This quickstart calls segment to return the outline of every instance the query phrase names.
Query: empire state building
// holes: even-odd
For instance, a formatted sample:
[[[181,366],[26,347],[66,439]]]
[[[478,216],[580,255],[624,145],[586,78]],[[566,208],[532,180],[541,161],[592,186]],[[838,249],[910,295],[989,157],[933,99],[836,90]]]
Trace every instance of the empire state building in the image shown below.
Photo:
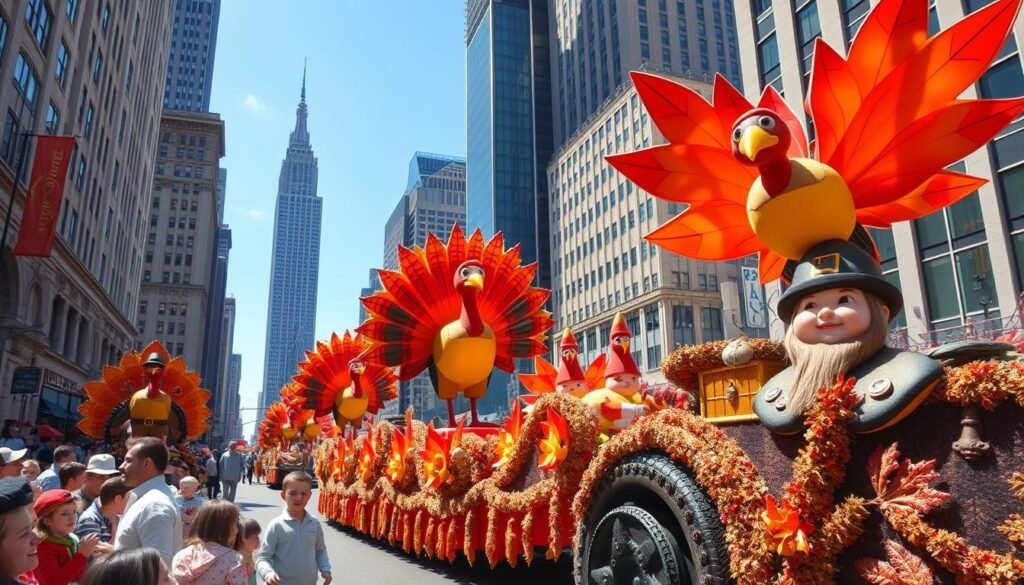
[[[296,362],[304,359],[304,350],[314,346],[322,209],[322,199],[317,196],[318,169],[307,128],[307,105],[305,99],[305,76],[304,72],[301,97],[296,114],[296,122],[281,169],[276,206],[265,350],[264,384],[260,399],[260,420],[269,405],[279,400],[279,389],[290,380],[296,369]]]

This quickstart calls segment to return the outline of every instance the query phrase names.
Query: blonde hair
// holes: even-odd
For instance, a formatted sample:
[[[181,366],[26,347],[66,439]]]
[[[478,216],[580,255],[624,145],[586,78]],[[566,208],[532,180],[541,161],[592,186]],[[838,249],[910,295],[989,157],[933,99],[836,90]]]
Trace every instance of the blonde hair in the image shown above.
[[[42,472],[41,468],[37,460],[31,459],[22,461],[22,468],[32,468],[35,474],[38,475]]]
[[[832,344],[809,344],[797,339],[793,325],[787,329],[784,339],[784,346],[793,368],[792,384],[786,396],[789,410],[803,413],[812,405],[819,389],[830,386],[836,382],[837,376],[846,373],[872,356],[886,344],[889,323],[884,311],[882,301],[874,294],[863,291],[870,312],[871,322],[867,331],[857,338],[849,342]]]
[[[185,476],[179,480],[179,487],[187,485],[193,485],[198,488],[199,484],[198,479],[192,476]]]

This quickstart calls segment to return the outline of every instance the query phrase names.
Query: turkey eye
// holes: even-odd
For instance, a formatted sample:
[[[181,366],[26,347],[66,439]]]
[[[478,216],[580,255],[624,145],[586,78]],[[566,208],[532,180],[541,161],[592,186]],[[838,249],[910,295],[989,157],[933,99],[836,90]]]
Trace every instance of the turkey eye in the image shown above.
[[[470,272],[468,268],[463,268],[460,273],[462,278],[466,278],[469,276]]]
[[[768,130],[775,129],[776,123],[774,119],[768,116],[761,116],[758,120],[758,125],[763,128]]]
[[[740,140],[742,136],[742,129],[740,128],[736,128],[733,132],[732,137],[733,141],[738,143]]]

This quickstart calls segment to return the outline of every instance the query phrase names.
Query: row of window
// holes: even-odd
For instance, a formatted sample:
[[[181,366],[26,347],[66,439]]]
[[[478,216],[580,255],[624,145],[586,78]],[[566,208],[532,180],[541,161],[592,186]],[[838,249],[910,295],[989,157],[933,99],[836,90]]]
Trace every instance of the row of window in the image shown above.
[[[191,284],[191,272],[187,271],[183,273],[178,271],[163,271],[159,282],[165,284]],[[152,282],[152,270],[144,270],[143,277],[143,282],[148,283]]]

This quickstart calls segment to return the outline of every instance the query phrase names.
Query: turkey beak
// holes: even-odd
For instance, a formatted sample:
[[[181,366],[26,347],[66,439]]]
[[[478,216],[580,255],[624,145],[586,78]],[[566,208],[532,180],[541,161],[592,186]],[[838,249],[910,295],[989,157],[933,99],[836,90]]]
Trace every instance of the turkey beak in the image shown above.
[[[755,160],[757,156],[761,151],[778,143],[779,139],[758,126],[752,126],[744,130],[739,143],[739,151],[751,161]]]
[[[469,286],[477,290],[477,291],[482,290],[484,283],[482,274],[474,273],[466,278],[465,283]]]

